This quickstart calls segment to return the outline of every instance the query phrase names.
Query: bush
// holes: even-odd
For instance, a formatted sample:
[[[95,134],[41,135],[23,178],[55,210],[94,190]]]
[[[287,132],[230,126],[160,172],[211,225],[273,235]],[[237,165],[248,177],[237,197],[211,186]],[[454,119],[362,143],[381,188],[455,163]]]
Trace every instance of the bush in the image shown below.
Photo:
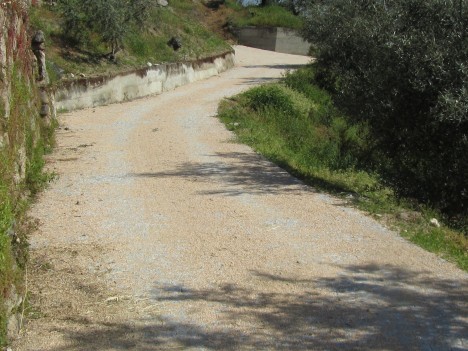
[[[438,207],[452,215],[468,214],[468,208],[468,123],[468,37],[465,32],[468,25],[467,9],[462,0],[447,1],[437,0],[392,0],[382,1],[360,0],[323,0],[309,2],[303,12],[305,23],[302,35],[316,46],[318,57],[317,81],[332,93],[338,106],[356,119],[369,125],[376,146],[373,163],[400,195],[413,197]]]
[[[365,125],[358,123],[352,123],[334,107],[328,94],[322,90],[307,83],[313,70],[312,68],[305,68],[286,74],[283,80],[283,84],[269,84],[255,87],[240,95],[240,103],[251,120],[258,120],[258,124],[263,126],[279,140],[285,149],[310,167],[323,168],[335,170],[345,170],[353,168],[360,164],[367,150],[367,135]]]
[[[247,98],[249,107],[257,111],[266,109],[267,108],[272,108],[279,111],[279,112],[291,115],[296,115],[291,95],[286,92],[281,86],[277,85],[265,85],[263,86],[255,87],[245,93],[245,97]]]

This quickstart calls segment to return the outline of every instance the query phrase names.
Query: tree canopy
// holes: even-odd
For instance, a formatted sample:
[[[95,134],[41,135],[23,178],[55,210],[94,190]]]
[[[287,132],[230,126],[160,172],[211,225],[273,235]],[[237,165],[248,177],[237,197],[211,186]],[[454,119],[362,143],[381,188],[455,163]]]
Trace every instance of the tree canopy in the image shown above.
[[[317,60],[317,81],[332,92],[338,105],[356,119],[367,123],[371,127],[375,151],[374,165],[402,195],[418,198],[436,205],[451,213],[468,213],[468,207],[468,89],[468,10],[465,1],[456,0],[308,0],[301,3],[305,24],[302,35],[315,45]]]

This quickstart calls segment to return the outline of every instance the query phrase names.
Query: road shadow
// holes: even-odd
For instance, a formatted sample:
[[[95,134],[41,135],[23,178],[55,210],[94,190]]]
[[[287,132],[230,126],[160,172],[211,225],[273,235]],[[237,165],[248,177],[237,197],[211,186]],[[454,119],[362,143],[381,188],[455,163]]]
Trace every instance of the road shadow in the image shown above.
[[[257,154],[237,152],[230,152],[226,153],[218,152],[210,155],[204,155],[204,157],[213,158],[213,162],[188,162],[180,164],[177,168],[169,171],[138,173],[132,173],[127,176],[131,177],[146,178],[170,178],[175,177],[184,178],[190,181],[202,182],[213,185],[211,189],[200,192],[204,195],[220,194],[230,196],[237,196],[245,194],[269,194],[314,192],[313,188],[307,187],[300,181],[281,168]]]
[[[244,288],[233,282],[211,289],[199,290],[178,284],[168,285],[156,283],[152,300],[157,304],[166,304],[177,307],[184,306],[186,314],[175,313],[176,317],[162,315],[139,326],[132,322],[112,323],[90,326],[85,330],[65,329],[58,331],[65,334],[71,343],[67,350],[100,350],[117,349],[147,350],[186,349],[221,350],[278,350],[291,351],[316,350],[466,350],[468,330],[467,289],[466,281],[433,278],[426,273],[396,266],[358,265],[341,267],[341,274],[333,278],[307,280],[273,275],[267,272],[251,271],[252,278],[258,282],[256,290]],[[196,317],[201,308],[209,309],[216,318],[209,326]]]
[[[306,64],[282,64],[262,65],[246,65],[242,66],[242,68],[253,69],[263,68],[268,69],[290,70],[293,70],[308,66],[310,63]]]
[[[245,65],[241,68],[250,69],[276,69],[284,71],[296,70],[297,69],[308,66],[310,64],[276,64],[272,65]],[[268,83],[272,83],[278,81],[281,77],[244,77],[238,85],[259,85]]]

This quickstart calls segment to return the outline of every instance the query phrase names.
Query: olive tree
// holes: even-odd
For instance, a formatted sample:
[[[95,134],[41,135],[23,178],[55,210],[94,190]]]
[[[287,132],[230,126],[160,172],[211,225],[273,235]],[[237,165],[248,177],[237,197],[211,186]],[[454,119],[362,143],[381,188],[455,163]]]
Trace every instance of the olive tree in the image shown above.
[[[301,0],[301,7],[305,22],[303,34],[316,47],[318,82],[332,92],[338,105],[355,118],[368,123],[371,128],[376,151],[375,166],[400,194],[416,198],[437,206],[449,213],[468,213],[468,34],[468,7],[463,0]]]
[[[103,41],[109,45],[113,56],[121,46],[125,35],[134,24],[143,25],[148,16],[151,9],[154,5],[154,0],[61,0],[59,3],[59,9],[62,13],[63,17],[63,29],[66,34],[78,42],[86,40],[91,33],[98,35]]]

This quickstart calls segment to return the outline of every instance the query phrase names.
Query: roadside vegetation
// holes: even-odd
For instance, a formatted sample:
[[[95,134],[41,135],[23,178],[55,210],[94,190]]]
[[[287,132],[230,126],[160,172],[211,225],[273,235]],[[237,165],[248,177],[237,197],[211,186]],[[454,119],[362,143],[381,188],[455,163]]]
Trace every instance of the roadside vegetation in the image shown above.
[[[376,2],[370,7],[368,1],[311,1],[301,9],[305,24],[303,31],[304,37],[314,43],[317,60],[312,66],[287,74],[281,82],[254,88],[221,104],[219,117],[237,134],[238,138],[311,185],[336,194],[400,231],[403,236],[427,249],[455,262],[464,270],[468,270],[468,160],[468,72],[466,68],[468,40],[466,34],[467,8],[457,1],[423,0]]]
[[[378,172],[368,167],[372,153],[371,131],[366,123],[354,121],[335,106],[330,94],[316,85],[313,80],[316,73],[316,66],[311,66],[286,75],[282,82],[260,86],[222,102],[219,109],[219,117],[237,136],[239,142],[246,143],[269,159],[308,184],[341,197],[351,205],[366,211],[390,227],[400,231],[401,235],[430,251],[437,253],[443,257],[456,263],[464,270],[468,270],[468,241],[462,230],[450,223],[450,217],[435,208],[414,199],[402,197],[392,188]],[[430,224],[435,217],[442,226]]]
[[[55,6],[46,3],[40,7],[33,7],[31,15],[32,28],[44,30],[46,38],[46,52],[48,63],[48,70],[52,81],[79,75],[94,76],[122,72],[152,64],[181,61],[202,58],[226,52],[231,49],[227,43],[204,24],[203,18],[206,8],[203,4],[185,0],[172,0],[167,7],[158,6],[154,1],[141,1],[129,2],[125,0],[94,1],[59,0]],[[167,44],[172,37],[180,40],[181,46],[179,50],[175,50]]]
[[[45,122],[38,114],[39,108],[38,99],[29,79],[30,67],[27,61],[15,60],[11,74],[4,78],[10,82],[11,96],[9,102],[9,117],[5,117],[5,107],[0,99],[0,136],[7,136],[9,143],[0,145],[0,292],[0,346],[7,344],[7,326],[9,310],[6,309],[6,300],[15,296],[13,292],[23,293],[23,274],[27,262],[28,252],[27,236],[31,223],[26,217],[26,210],[36,194],[47,184],[52,175],[43,172],[44,162],[43,155],[49,151],[53,141],[53,130],[55,126]]]

